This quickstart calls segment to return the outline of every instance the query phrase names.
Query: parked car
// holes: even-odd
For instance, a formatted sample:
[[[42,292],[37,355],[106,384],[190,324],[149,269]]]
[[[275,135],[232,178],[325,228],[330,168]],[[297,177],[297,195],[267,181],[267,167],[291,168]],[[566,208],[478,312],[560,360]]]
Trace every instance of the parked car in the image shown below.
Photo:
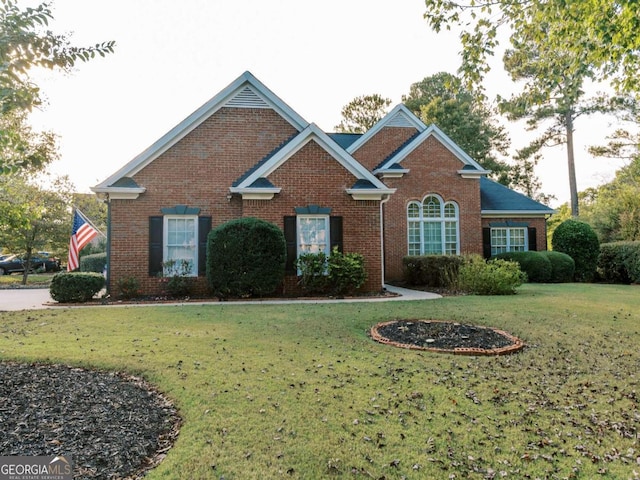
[[[24,272],[26,262],[24,257],[16,255],[10,255],[0,260],[0,275],[5,275],[18,272]],[[31,271],[35,271],[43,267],[46,272],[53,272],[61,270],[60,260],[54,257],[35,255],[31,257]]]

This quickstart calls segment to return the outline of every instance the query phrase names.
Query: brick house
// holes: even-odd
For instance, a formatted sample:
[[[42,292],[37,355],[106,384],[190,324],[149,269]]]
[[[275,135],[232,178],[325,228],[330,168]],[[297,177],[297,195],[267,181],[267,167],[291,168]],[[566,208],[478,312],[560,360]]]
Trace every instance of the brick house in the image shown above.
[[[205,272],[206,238],[210,229],[238,217],[258,217],[281,227],[287,242],[287,272],[283,291],[295,292],[297,279],[293,261],[303,251],[330,251],[334,245],[346,252],[363,253],[368,277],[363,291],[379,291],[387,281],[402,277],[402,257],[408,254],[445,254],[478,253],[486,256],[508,250],[546,249],[546,219],[554,210],[485,178],[488,173],[435,126],[426,126],[403,105],[399,105],[365,134],[327,134],[314,124],[306,121],[249,72],[245,73],[106,180],[91,189],[109,204],[109,284],[112,290],[120,278],[136,278],[145,293],[157,293],[164,262],[171,259],[189,259],[200,292],[207,291]]]

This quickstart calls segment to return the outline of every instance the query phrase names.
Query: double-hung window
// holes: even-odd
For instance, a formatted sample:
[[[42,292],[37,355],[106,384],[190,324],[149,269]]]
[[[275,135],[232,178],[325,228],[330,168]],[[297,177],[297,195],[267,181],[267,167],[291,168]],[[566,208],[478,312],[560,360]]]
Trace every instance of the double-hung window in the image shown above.
[[[197,276],[198,272],[198,217],[195,215],[165,215],[164,220],[163,258],[164,274],[167,275],[184,274],[186,271],[188,276]]]
[[[491,227],[491,255],[493,256],[504,252],[521,251],[528,251],[528,242],[527,227]]]
[[[444,202],[438,195],[429,195],[421,202],[414,201],[409,203],[407,208],[408,242],[408,255],[445,254],[458,254],[460,250],[459,245],[459,222],[458,207],[455,202]]]
[[[330,224],[328,215],[299,215],[297,218],[298,255],[306,253],[324,253],[328,256],[330,253],[330,231],[329,233]]]

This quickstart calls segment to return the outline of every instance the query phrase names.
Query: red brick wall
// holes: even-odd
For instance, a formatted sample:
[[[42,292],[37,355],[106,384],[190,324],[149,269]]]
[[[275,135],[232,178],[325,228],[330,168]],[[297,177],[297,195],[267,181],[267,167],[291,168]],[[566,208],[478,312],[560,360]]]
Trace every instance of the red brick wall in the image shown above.
[[[156,294],[160,291],[158,279],[148,276],[149,216],[161,215],[161,208],[182,205],[200,208],[200,216],[211,216],[213,228],[229,220],[245,216],[254,216],[270,221],[283,228],[283,216],[296,214],[292,208],[314,204],[332,208],[332,215],[343,216],[344,251],[365,253],[369,278],[365,290],[381,290],[381,267],[379,202],[356,202],[344,191],[355,183],[356,179],[312,141],[273,173],[269,178],[273,184],[284,189],[270,201],[243,201],[238,194],[229,199],[229,188],[233,182],[280,144],[296,132],[292,126],[271,109],[237,109],[223,108],[175,145],[135,175],[133,179],[147,191],[135,200],[113,200],[111,207],[111,292],[117,295],[117,282],[119,278],[134,277],[139,281],[144,294]],[[205,293],[207,285],[205,276],[198,279],[198,292]]]
[[[439,194],[445,202],[452,201],[456,202],[459,208],[460,254],[475,253],[482,254],[482,234],[480,216],[480,188],[478,179],[464,179],[457,172],[464,166],[456,157],[437,140],[432,137],[427,140],[402,161],[402,167],[411,170],[400,179],[385,179],[385,184],[398,190],[384,206],[385,231],[384,235],[385,257],[385,276],[387,280],[397,280],[402,278],[402,258],[408,254],[407,206],[410,201],[421,201],[429,194]]]
[[[404,127],[384,127],[368,141],[353,153],[353,157],[371,171],[396,150],[413,135],[418,131],[414,128]]]

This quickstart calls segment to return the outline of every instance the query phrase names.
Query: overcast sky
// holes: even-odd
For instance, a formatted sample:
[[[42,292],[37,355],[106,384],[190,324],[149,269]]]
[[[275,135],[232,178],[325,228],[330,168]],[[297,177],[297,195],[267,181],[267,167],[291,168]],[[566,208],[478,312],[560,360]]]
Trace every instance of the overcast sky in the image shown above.
[[[379,93],[399,103],[411,84],[443,70],[454,74],[459,65],[457,33],[433,33],[424,21],[424,0],[326,0],[319,2],[284,0],[53,0],[54,21],[49,26],[54,32],[68,34],[73,45],[86,46],[113,39],[116,43],[115,53],[79,65],[70,76],[55,72],[39,72],[35,78],[48,103],[32,116],[35,127],[58,133],[61,158],[51,167],[55,173],[68,174],[78,191],[89,192],[89,187],[104,180],[243,73],[248,70],[305,119],[330,132],[340,121],[341,108],[358,95]],[[576,125],[578,189],[594,186],[611,177],[620,163],[589,157],[585,145],[603,138],[608,121],[583,120]],[[555,205],[569,200],[565,154],[561,148],[545,151],[545,160],[538,169],[544,192],[558,196]],[[488,83],[489,94],[508,93],[513,88],[505,74],[496,70]],[[525,143],[522,127],[510,126],[515,148]],[[25,4],[41,3],[29,0]]]

